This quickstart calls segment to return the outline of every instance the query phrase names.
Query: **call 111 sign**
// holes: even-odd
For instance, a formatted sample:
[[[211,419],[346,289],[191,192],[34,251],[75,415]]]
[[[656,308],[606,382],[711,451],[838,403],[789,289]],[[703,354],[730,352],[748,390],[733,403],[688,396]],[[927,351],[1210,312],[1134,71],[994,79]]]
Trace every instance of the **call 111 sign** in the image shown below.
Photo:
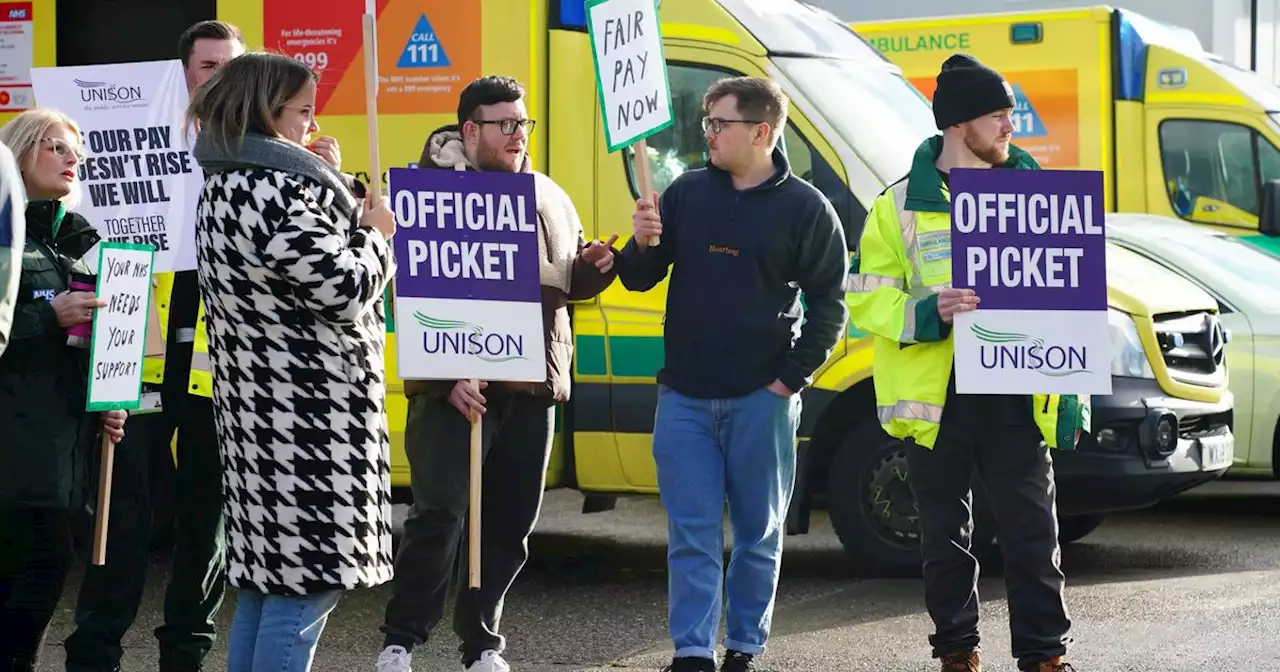
[[[951,215],[952,287],[973,289],[981,300],[977,309],[957,315],[954,322],[956,389],[961,394],[1111,394],[1110,341],[1107,314],[1106,246],[1102,172],[1094,171],[978,169],[956,169],[951,172]]]

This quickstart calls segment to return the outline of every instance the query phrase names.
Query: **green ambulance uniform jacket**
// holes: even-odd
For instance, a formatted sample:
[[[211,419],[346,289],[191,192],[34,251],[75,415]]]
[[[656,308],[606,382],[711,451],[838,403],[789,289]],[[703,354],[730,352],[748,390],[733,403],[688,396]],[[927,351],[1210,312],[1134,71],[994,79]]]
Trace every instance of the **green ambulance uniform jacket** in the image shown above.
[[[916,150],[910,174],[878,196],[868,217],[845,289],[851,324],[874,337],[873,373],[879,422],[888,434],[931,449],[936,444],[953,368],[954,344],[950,326],[942,322],[937,311],[937,292],[951,284],[950,221],[950,194],[934,166],[944,144],[940,135],[927,140]],[[1039,394],[1026,397],[1035,423],[1050,448],[1075,449],[1077,431],[1089,428],[1088,396]],[[1039,170],[1038,164],[1025,152],[1011,145],[1009,160],[997,169]]]

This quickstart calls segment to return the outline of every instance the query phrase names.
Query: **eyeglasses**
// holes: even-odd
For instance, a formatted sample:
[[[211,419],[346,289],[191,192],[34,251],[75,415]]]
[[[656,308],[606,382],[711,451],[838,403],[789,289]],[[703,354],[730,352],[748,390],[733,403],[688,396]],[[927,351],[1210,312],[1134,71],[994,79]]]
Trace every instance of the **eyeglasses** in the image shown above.
[[[701,121],[702,128],[704,132],[711,130],[712,133],[718,134],[723,130],[724,124],[738,123],[742,124],[751,125],[766,123],[760,120],[736,120],[707,117],[704,116]]]
[[[535,120],[529,119],[505,119],[501,120],[473,120],[473,122],[479,125],[483,125],[498,124],[503,135],[513,135],[518,127],[523,127],[524,131],[526,135],[531,135],[536,124]]]
[[[60,158],[65,158],[73,154],[79,161],[85,160],[85,153],[81,148],[73,146],[61,140],[52,138],[42,138],[41,142],[48,144],[56,156]]]

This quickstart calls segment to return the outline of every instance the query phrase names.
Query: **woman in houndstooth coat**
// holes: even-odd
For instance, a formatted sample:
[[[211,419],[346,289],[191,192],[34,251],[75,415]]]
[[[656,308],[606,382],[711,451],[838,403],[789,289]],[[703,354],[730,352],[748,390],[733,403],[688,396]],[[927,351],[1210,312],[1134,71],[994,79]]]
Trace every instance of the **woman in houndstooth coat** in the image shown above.
[[[362,210],[340,173],[304,147],[315,130],[315,77],[306,67],[282,56],[252,52],[232,60],[194,94],[189,114],[199,126],[194,154],[207,176],[198,204],[197,237],[199,283],[206,307],[217,431],[224,462],[229,582],[240,590],[229,650],[229,669],[307,669],[318,635],[342,591],[384,583],[392,577],[389,436],[385,407],[383,294],[394,269],[388,238],[394,231],[394,217],[384,204]]]

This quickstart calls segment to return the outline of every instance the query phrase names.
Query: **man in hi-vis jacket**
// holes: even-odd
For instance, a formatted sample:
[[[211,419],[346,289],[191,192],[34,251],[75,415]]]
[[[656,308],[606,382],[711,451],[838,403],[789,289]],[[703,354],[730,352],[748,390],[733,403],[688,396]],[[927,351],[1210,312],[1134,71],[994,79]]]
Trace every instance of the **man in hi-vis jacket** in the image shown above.
[[[853,325],[875,336],[874,373],[878,418],[886,432],[906,442],[909,482],[918,506],[926,605],[937,630],[929,639],[944,672],[980,672],[979,637],[978,562],[970,551],[973,526],[971,477],[975,469],[982,477],[1005,558],[1013,653],[1022,671],[1069,672],[1074,669],[1064,659],[1071,624],[1063,598],[1064,577],[1060,568],[1055,487],[1050,449],[1073,448],[1088,417],[1087,400],[1070,395],[957,395],[954,384],[952,322],[956,314],[978,308],[980,299],[972,289],[952,289],[949,173],[953,168],[1040,169],[1028,154],[1011,145],[1013,92],[1002,76],[967,55],[957,54],[942,64],[933,104],[939,134],[919,145],[909,174],[880,195],[868,216],[847,286],[847,303]]]

